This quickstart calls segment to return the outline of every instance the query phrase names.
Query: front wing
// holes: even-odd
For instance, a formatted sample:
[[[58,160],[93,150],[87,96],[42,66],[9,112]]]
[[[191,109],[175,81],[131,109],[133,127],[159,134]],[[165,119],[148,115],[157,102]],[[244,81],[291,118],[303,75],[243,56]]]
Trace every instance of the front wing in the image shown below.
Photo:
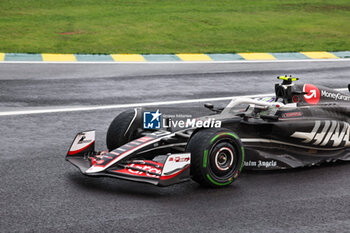
[[[149,183],[155,185],[162,186],[166,186],[186,181],[190,179],[190,169],[191,157],[190,153],[181,153],[162,155],[156,155],[152,160],[138,159],[137,156],[137,149],[149,148],[153,139],[157,143],[159,138],[158,136],[147,136],[147,140],[140,138],[130,142],[127,144],[109,153],[107,152],[97,153],[94,151],[95,131],[87,131],[85,132],[78,133],[65,159],[78,168],[84,174],[90,176],[106,176],[139,182]],[[113,160],[117,161],[111,166],[106,166],[101,168],[101,164],[108,160]],[[118,161],[118,157],[125,155],[127,156],[119,161]],[[123,153],[118,153],[115,151],[123,151]]]

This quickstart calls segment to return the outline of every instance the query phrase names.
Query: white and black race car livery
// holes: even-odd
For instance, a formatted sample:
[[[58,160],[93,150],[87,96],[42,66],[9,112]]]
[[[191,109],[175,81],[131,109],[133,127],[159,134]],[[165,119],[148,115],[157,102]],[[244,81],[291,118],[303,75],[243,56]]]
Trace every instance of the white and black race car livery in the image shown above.
[[[284,169],[310,166],[324,162],[340,160],[350,160],[350,95],[325,87],[308,84],[294,84],[297,78],[279,76],[283,83],[275,85],[275,97],[247,98],[234,98],[225,108],[217,109],[211,104],[204,105],[213,111],[212,115],[197,118],[196,122],[201,122],[211,121],[220,122],[220,128],[216,128],[211,124],[207,127],[203,124],[195,124],[191,119],[189,126],[181,129],[144,129],[142,121],[143,114],[141,108],[123,112],[116,117],[109,127],[107,134],[107,143],[108,151],[96,152],[94,148],[95,136],[95,131],[87,131],[79,133],[74,140],[66,158],[69,162],[78,167],[83,174],[90,176],[108,176],[162,186],[166,186],[192,179],[204,186],[217,187],[227,186],[237,178],[243,169],[264,170]]]

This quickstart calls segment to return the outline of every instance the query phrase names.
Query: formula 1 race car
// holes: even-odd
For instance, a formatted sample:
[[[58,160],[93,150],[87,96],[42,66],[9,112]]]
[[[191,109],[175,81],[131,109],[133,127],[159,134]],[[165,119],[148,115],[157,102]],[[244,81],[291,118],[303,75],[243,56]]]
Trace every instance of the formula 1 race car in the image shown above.
[[[202,185],[213,187],[221,187],[229,185],[238,177],[243,168],[257,170],[270,170],[294,168],[308,166],[338,160],[350,160],[350,96],[339,91],[320,86],[309,84],[294,84],[297,78],[282,76],[277,78],[283,80],[282,84],[275,84],[275,96],[256,98],[235,98],[224,108],[215,108],[211,103],[204,106],[212,111],[212,115],[187,120],[184,124],[184,128],[177,130],[165,128],[147,129],[144,119],[145,115],[141,108],[123,112],[116,117],[110,125],[107,134],[107,143],[108,151],[94,152],[95,131],[88,131],[78,133],[69,150],[66,159],[81,170],[83,174],[90,176],[108,176],[128,180],[148,183],[160,186],[166,186],[192,179]],[[161,113],[153,112],[151,122],[159,119]]]

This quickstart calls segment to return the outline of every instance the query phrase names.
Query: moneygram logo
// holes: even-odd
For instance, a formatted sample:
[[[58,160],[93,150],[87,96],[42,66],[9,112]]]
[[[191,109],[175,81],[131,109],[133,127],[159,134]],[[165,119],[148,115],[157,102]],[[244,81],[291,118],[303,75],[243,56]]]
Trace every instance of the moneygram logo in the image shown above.
[[[317,104],[319,102],[320,98],[320,90],[315,86],[311,84],[305,84],[303,88],[303,92],[304,92],[309,94],[305,94],[304,97],[305,101],[310,104]]]
[[[340,93],[335,93],[329,92],[325,90],[321,90],[321,93],[322,97],[331,98],[336,99],[334,100],[339,100],[350,101],[350,96],[343,95]]]

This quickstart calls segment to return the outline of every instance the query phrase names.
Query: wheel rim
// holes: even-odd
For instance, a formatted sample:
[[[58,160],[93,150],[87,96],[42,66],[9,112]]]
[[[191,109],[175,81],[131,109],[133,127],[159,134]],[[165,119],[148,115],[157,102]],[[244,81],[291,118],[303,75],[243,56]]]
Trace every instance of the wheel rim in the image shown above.
[[[221,147],[223,148],[219,149],[215,156],[215,164],[218,169],[222,171],[225,171],[229,169],[232,165],[234,160],[234,156],[233,152],[230,148],[226,147]]]
[[[237,162],[238,157],[234,155],[236,155],[236,150],[234,146],[235,144],[233,140],[227,138],[217,141],[212,147],[210,151],[209,172],[212,178],[220,182],[225,182],[234,175],[235,169],[237,165],[238,161]]]

